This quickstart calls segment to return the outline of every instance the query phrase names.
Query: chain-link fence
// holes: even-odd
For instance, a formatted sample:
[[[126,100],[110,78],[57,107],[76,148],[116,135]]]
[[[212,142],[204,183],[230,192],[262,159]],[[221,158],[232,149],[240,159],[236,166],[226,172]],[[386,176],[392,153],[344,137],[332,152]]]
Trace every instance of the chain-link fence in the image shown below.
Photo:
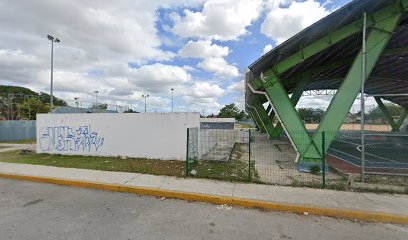
[[[194,128],[188,130],[188,136],[187,175],[194,177],[211,178],[232,181],[247,181],[270,184],[294,186],[321,187],[344,190],[351,189],[361,189],[404,192],[408,187],[408,165],[406,157],[408,142],[408,137],[404,135],[394,134],[385,135],[369,133],[365,136],[366,141],[365,158],[362,162],[361,139],[361,133],[357,131],[324,132],[317,136],[315,131],[310,131],[308,135],[300,133],[291,137],[297,139],[297,149],[292,146],[289,136],[283,135],[280,140],[270,140],[268,135],[252,129],[230,130],[206,130]],[[324,150],[324,158],[317,156],[308,159],[307,149],[315,146]],[[329,146],[325,146],[326,142],[331,142]],[[322,139],[326,139],[323,144]],[[298,151],[303,151],[302,155]]]
[[[254,129],[216,130],[194,129],[194,134],[190,129],[188,149],[195,156],[188,156],[186,164],[190,166],[187,174],[200,177],[239,181],[249,181],[270,184],[295,186],[324,187],[335,189],[349,189],[400,192],[408,192],[408,154],[407,109],[400,106],[373,96],[364,97],[365,104],[364,125],[362,119],[360,108],[361,99],[357,99],[347,116],[339,131],[333,132],[325,132],[317,131],[320,122],[327,108],[299,110],[299,114],[304,122],[308,132],[293,133],[290,137],[283,132],[278,140],[271,140],[267,133],[262,133]],[[313,148],[317,148],[320,154],[313,153]],[[291,143],[295,138],[296,144]]]
[[[250,136],[250,129],[234,130],[210,129],[204,129],[190,128],[187,132],[188,144],[187,149],[188,152],[186,161],[187,175],[206,178],[211,178],[235,181],[247,181],[255,177],[254,165],[250,161],[250,146],[249,142]]]

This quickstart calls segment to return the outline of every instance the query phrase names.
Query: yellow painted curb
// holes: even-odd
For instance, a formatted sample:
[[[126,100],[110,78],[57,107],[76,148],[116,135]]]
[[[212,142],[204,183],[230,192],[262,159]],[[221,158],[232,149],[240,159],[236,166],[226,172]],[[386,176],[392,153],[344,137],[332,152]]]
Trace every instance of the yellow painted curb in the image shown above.
[[[170,190],[162,189],[120,185],[83,181],[69,180],[53,178],[29,176],[25,175],[7,174],[0,173],[1,178],[13,179],[38,182],[85,188],[88,188],[121,192],[170,198],[183,200],[205,202],[215,204],[225,204],[253,208],[258,208],[284,212],[301,213],[307,212],[310,214],[322,216],[326,216],[340,218],[355,219],[378,222],[404,224],[408,224],[408,216],[376,212],[353,210],[347,210],[331,208],[326,208],[300,205],[280,203],[247,199],[220,196],[195,193],[182,192]]]

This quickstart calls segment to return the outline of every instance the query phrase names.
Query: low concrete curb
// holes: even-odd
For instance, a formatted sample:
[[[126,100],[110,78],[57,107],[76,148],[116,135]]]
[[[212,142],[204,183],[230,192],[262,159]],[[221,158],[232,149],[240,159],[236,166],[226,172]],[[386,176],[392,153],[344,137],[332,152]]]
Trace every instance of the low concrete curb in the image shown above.
[[[225,204],[253,208],[266,209],[276,211],[297,213],[301,214],[307,212],[314,215],[325,216],[340,218],[354,219],[368,221],[403,224],[408,224],[408,216],[377,212],[364,211],[330,208],[326,208],[311,206],[290,204],[264,201],[213,195],[175,191],[155,188],[151,188],[100,183],[96,182],[81,181],[69,180],[54,178],[38,177],[25,175],[7,174],[0,173],[1,178],[13,179],[45,183],[49,183],[68,186],[106,190],[110,191],[131,193],[136,194],[170,198],[183,200],[203,202],[215,204]]]

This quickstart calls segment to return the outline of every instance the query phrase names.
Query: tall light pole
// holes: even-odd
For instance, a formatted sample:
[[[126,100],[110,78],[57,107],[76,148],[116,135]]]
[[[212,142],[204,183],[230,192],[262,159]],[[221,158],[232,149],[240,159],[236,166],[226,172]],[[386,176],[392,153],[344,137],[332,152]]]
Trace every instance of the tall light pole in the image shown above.
[[[76,104],[76,107],[79,108],[79,97],[75,97],[74,99]]]
[[[47,34],[47,38],[51,41],[51,77],[50,94],[50,113],[54,112],[53,111],[53,48],[54,42],[58,43],[61,41],[57,38],[52,37],[54,36],[48,35]]]
[[[366,74],[366,20],[366,14],[364,11],[363,16],[363,22],[362,43],[362,52],[361,50],[362,57],[362,61],[361,82],[361,103],[360,101],[361,109],[360,107],[361,119],[360,123],[361,129],[361,181],[364,182],[365,168],[365,128],[364,130],[365,124],[365,100],[364,98]]]
[[[95,95],[95,108],[97,108],[98,104],[98,95],[99,91],[94,91]]]
[[[173,96],[173,93],[175,89],[173,88],[171,88],[172,94],[172,113],[174,109],[174,105],[173,98],[174,100]]]
[[[144,98],[145,106],[145,114],[146,112],[146,107],[147,97],[148,99],[149,95],[142,95],[142,98]]]

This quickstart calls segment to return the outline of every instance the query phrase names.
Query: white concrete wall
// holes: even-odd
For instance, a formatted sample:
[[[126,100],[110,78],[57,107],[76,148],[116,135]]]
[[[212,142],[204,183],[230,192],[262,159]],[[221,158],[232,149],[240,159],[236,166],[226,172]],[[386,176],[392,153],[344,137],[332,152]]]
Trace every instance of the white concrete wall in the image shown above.
[[[94,113],[90,114],[37,114],[37,153],[47,153],[77,155],[112,156],[122,156],[169,160],[176,159],[181,160],[185,159],[186,153],[186,128],[199,127],[199,113],[141,113],[137,114]]]

